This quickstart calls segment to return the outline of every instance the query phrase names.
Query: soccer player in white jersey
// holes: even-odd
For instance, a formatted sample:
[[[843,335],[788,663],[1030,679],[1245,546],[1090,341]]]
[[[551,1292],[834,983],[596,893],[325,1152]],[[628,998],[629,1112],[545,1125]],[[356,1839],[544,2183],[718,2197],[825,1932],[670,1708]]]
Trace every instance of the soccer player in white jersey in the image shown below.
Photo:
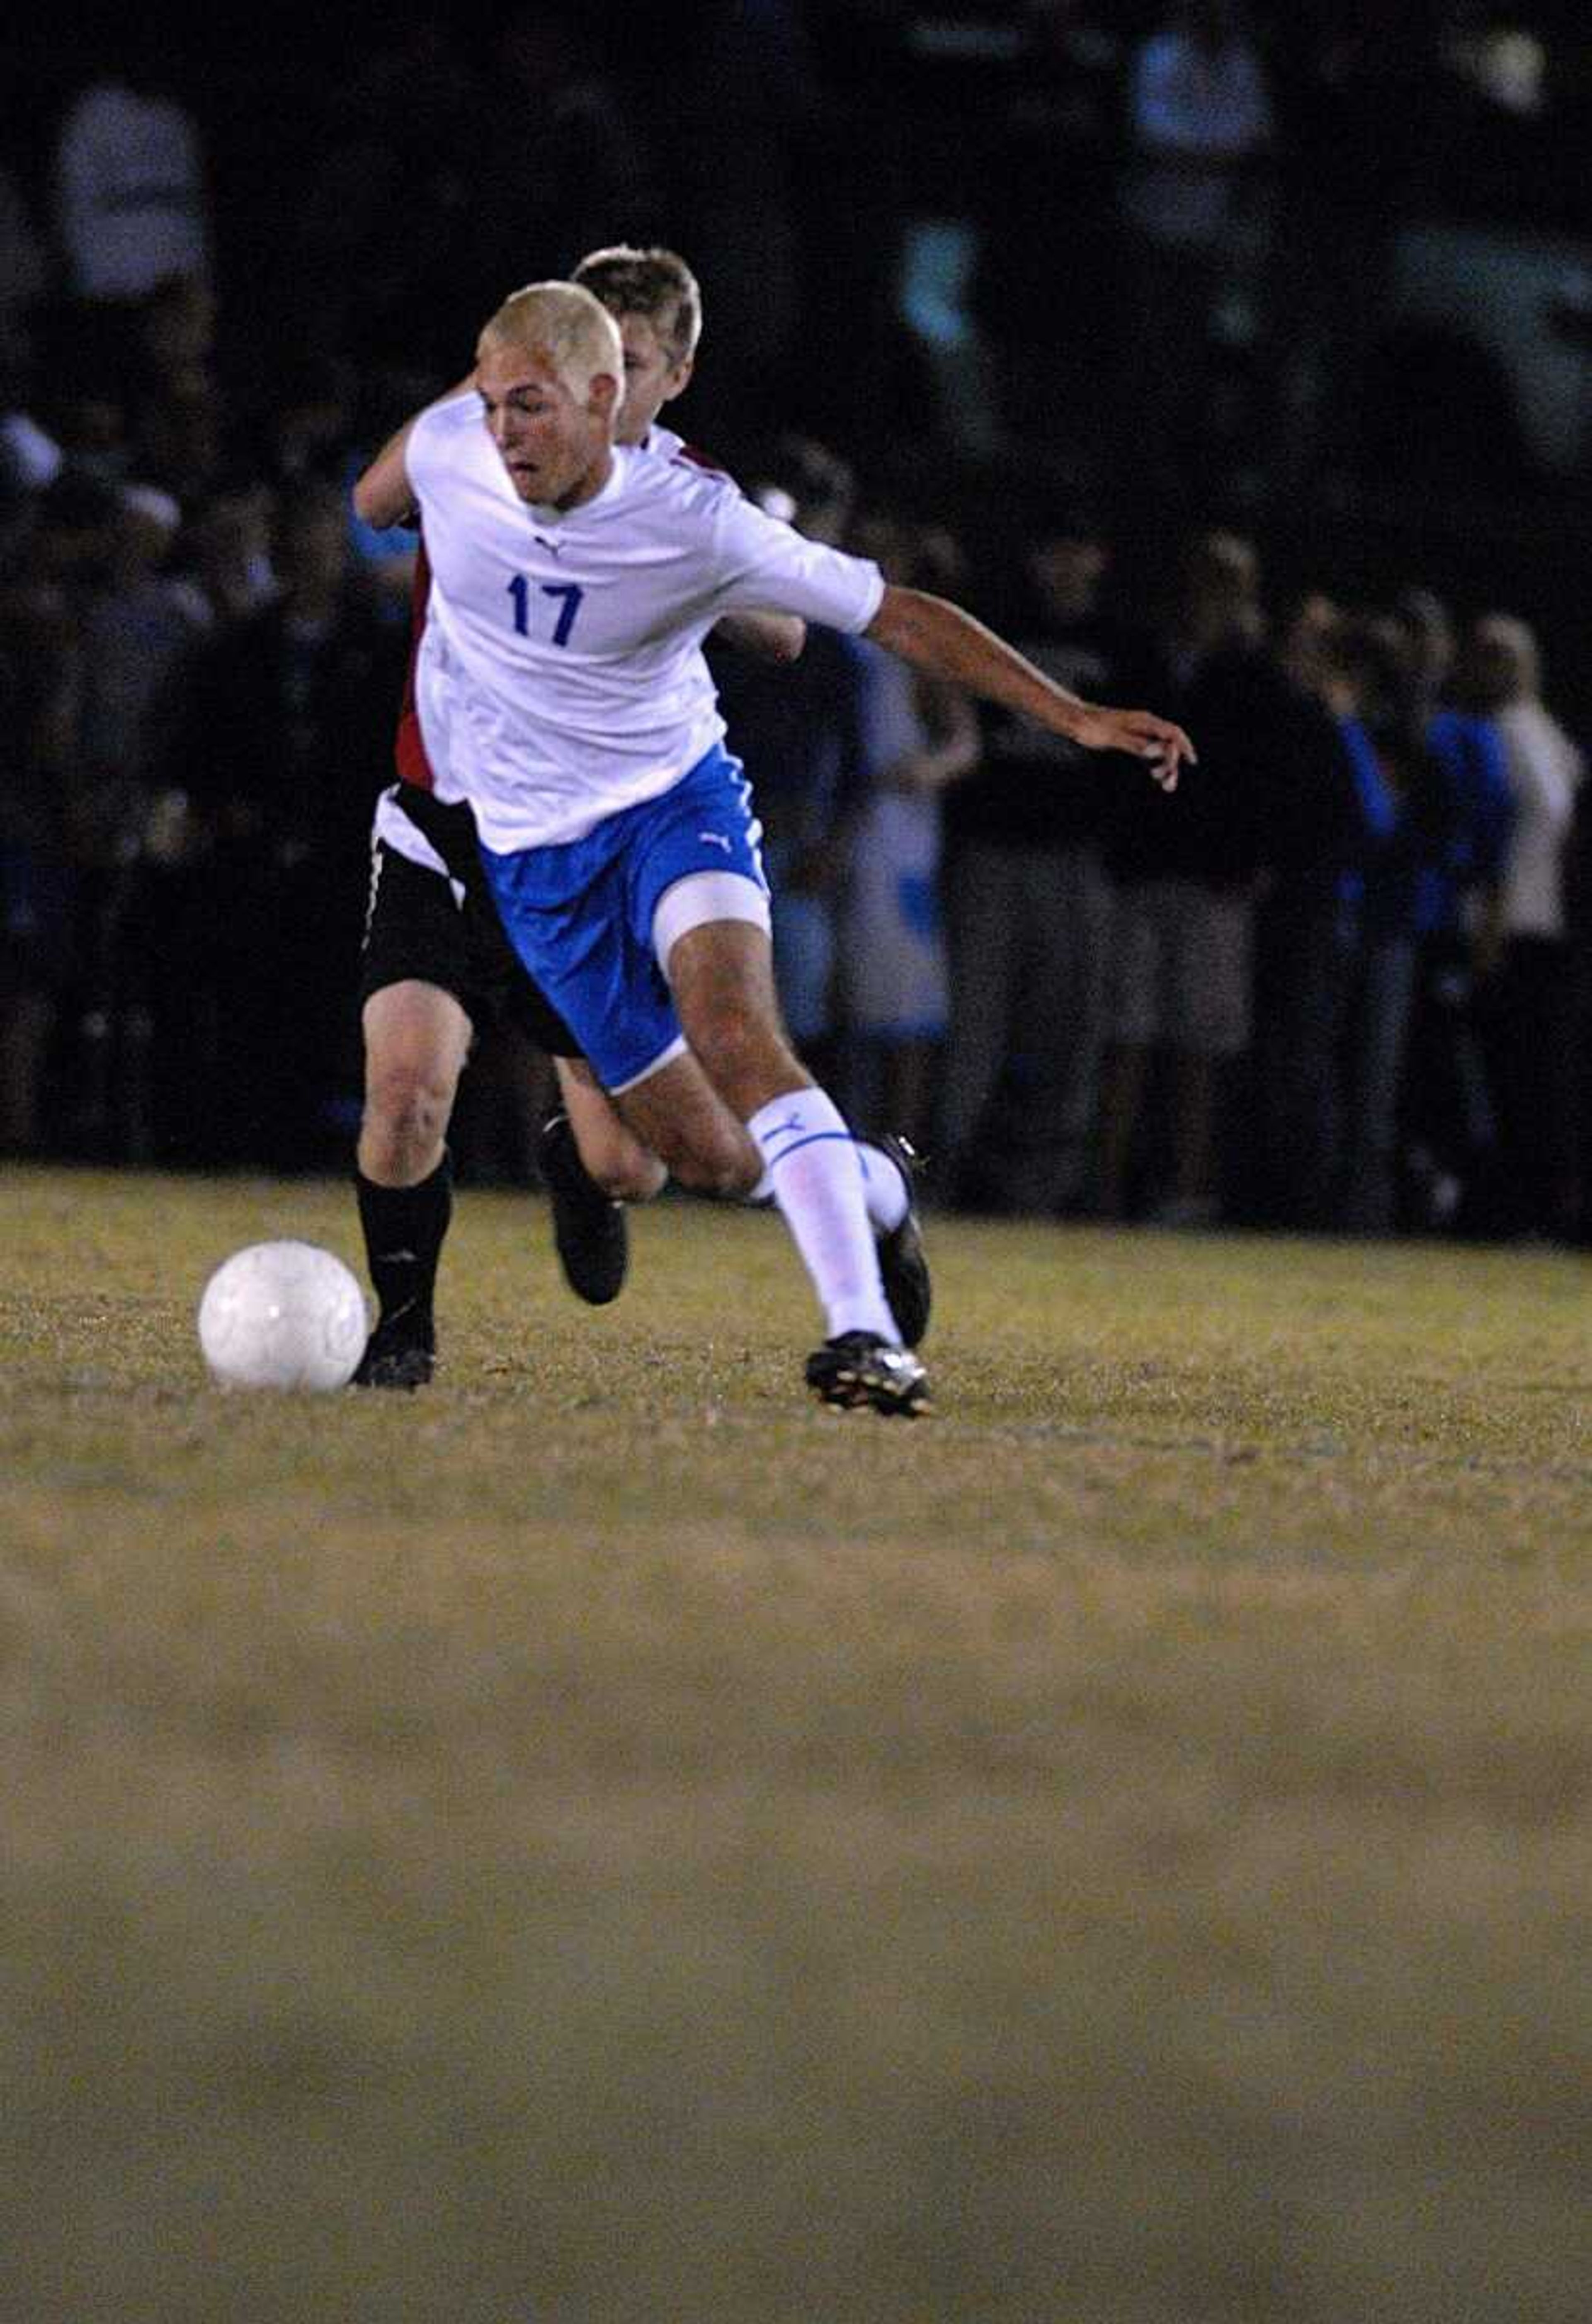
[[[400,714],[394,757],[401,778],[377,803],[361,985],[366,1084],[355,1178],[359,1213],[379,1316],[354,1379],[360,1386],[407,1389],[425,1384],[435,1367],[435,1284],[453,1206],[446,1135],[462,1071],[479,1025],[504,1016],[554,1057],[563,1106],[541,1131],[540,1153],[560,1261],[572,1290],[599,1305],[618,1296],[628,1265],[623,1203],[655,1195],[669,1174],[695,1190],[742,1197],[756,1189],[763,1167],[748,1134],[697,1071],[689,1103],[676,1107],[667,1165],[624,1124],[579,1051],[579,1045],[511,952],[484,886],[469,805],[439,797],[432,755],[447,760],[435,702],[428,751],[410,684]],[[575,270],[620,324],[626,377],[615,438],[664,458],[697,458],[658,415],[689,383],[701,328],[701,298],[692,270],[671,250],[616,245],[590,254]],[[910,1345],[926,1330],[932,1293],[911,1196],[912,1155],[896,1138],[862,1149],[875,1190],[876,1231],[888,1291]],[[805,627],[796,616],[756,613],[729,617],[717,633],[778,662],[800,653]],[[415,589],[416,644],[422,634],[431,576],[420,544]],[[908,1181],[903,1207],[896,1177]]]
[[[747,782],[728,756],[701,641],[725,613],[769,606],[869,636],[920,669],[1025,713],[1084,747],[1127,752],[1169,788],[1193,750],[1181,729],[1150,713],[1091,706],[1056,686],[958,606],[884,581],[876,567],[805,540],[708,476],[613,443],[624,367],[618,326],[579,285],[548,281],[514,293],[481,331],[473,394],[446,397],[400,429],[355,488],[360,514],[379,524],[418,500],[433,569],[431,608],[416,676],[423,718],[429,692],[446,697],[450,780],[472,802],[489,885],[515,951],[570,1026],[626,1120],[656,1150],[666,1149],[693,1059],[751,1135],[823,1308],[826,1338],[806,1362],[806,1383],[824,1402],[908,1416],[927,1408],[927,1379],[886,1303],[870,1219],[868,1185],[849,1129],[791,1052],[775,1003],[767,899]]]

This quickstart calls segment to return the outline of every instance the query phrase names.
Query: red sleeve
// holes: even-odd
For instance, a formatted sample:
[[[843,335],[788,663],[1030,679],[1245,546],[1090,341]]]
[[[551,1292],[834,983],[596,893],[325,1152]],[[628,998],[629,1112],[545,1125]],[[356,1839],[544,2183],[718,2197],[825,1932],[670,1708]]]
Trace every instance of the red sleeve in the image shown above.
[[[724,468],[699,447],[683,442],[671,456],[672,464],[686,466],[724,478],[726,482],[734,483],[733,479]]]
[[[434,787],[434,774],[425,750],[415,699],[415,674],[419,650],[425,625],[431,576],[422,535],[418,548],[411,594],[410,652],[394,745],[394,761],[400,780],[429,792]]]

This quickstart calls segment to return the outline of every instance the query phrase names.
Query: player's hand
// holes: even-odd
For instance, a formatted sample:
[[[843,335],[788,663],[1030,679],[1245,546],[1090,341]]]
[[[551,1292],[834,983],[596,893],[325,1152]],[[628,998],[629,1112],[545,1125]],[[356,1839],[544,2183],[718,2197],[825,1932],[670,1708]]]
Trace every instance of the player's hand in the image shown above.
[[[1197,754],[1189,737],[1180,726],[1148,712],[1090,707],[1072,729],[1072,739],[1087,749],[1119,751],[1147,762],[1151,777],[1165,792],[1175,790],[1182,764],[1196,762]]]

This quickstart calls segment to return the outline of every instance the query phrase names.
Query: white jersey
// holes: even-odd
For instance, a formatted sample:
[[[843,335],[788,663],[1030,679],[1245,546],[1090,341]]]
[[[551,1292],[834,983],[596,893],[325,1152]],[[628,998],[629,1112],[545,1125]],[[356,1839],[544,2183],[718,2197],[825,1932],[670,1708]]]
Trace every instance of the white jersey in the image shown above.
[[[463,901],[463,887],[402,805],[410,783],[401,781],[382,791],[376,805],[373,838],[421,868],[449,880],[457,901]],[[431,775],[431,793],[445,801],[456,801],[464,796],[460,786],[450,781],[446,716],[448,688],[440,672],[431,686],[428,716],[422,719],[422,738]],[[691,450],[677,432],[654,424],[640,447],[652,456],[680,461],[695,473],[716,477],[730,489],[738,489],[730,476],[704,456]]]
[[[420,508],[433,584],[416,669],[416,699],[438,798],[470,800],[483,842],[498,853],[577,840],[612,814],[666,792],[723,735],[724,728],[701,643],[728,611],[777,608],[853,633],[867,628],[885,590],[877,567],[813,542],[746,501],[722,474],[696,463],[660,429],[647,448],[614,447],[612,474],[593,499],[566,513],[519,501],[471,392],[430,408],[410,429],[405,464]]]

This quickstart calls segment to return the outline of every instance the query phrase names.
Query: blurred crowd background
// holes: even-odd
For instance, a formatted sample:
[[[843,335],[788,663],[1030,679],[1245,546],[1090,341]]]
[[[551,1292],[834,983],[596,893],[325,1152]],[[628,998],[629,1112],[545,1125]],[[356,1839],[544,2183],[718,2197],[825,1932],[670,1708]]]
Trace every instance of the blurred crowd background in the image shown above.
[[[1306,0],[1267,6],[710,0],[656,11],[584,5],[328,14],[323,29],[79,40],[66,15],[0,40],[0,1152],[142,1166],[342,1169],[360,1110],[355,982],[373,799],[391,777],[414,540],[359,527],[347,486],[392,424],[467,370],[476,327],[508,289],[620,239],[677,247],[703,281],[706,325],[695,383],[669,417],[777,512],[979,612],[1079,692],[1181,717],[1201,754],[1176,798],[911,676],[863,642],[817,633],[793,670],[713,657],[768,833],[781,991],[796,1039],[859,1120],[905,1130],[932,1157],[932,1198],[976,1212],[1580,1240],[1592,1239],[1592,829],[1587,531],[1592,505],[1592,47],[1581,6]],[[465,1178],[529,1184],[547,1083],[539,1062],[497,1036],[483,1043],[455,1129]]]

